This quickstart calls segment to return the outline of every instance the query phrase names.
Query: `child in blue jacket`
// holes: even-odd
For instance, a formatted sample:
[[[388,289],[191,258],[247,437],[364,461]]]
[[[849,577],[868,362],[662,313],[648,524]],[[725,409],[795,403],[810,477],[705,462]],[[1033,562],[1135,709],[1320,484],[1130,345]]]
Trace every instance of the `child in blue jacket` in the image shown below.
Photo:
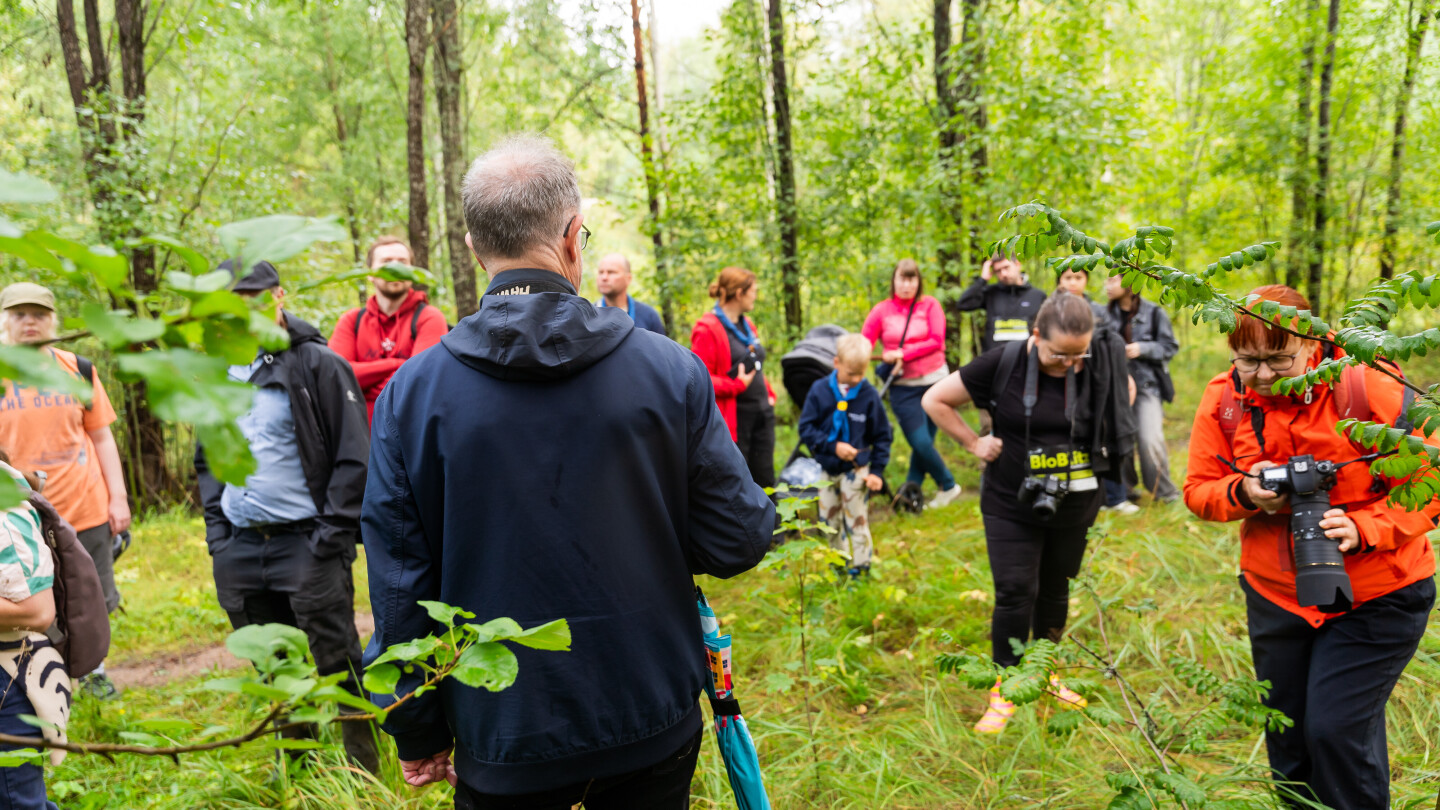
[[[800,437],[834,485],[820,488],[819,503],[821,516],[837,531],[829,536],[832,547],[850,556],[849,574],[856,578],[868,572],[874,551],[867,516],[866,492],[882,489],[884,468],[889,459],[892,433],[880,395],[865,379],[872,345],[862,334],[847,334],[838,339],[834,372],[814,384],[806,397],[799,426]]]

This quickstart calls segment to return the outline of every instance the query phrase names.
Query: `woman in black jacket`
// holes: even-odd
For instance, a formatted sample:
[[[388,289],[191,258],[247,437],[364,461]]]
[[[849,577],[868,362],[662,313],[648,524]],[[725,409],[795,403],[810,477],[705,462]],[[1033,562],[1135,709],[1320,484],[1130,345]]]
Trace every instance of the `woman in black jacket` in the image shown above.
[[[925,412],[946,432],[988,465],[981,492],[981,509],[995,590],[991,648],[997,665],[1012,666],[1020,663],[1011,641],[1027,642],[1030,638],[1061,638],[1068,610],[1070,578],[1077,574],[1086,546],[1086,536],[1103,500],[1096,472],[1109,472],[1109,465],[1097,465],[1097,455],[1109,460],[1112,446],[1117,454],[1127,432],[1133,440],[1133,416],[1127,421],[1126,385],[1124,359],[1107,340],[1092,345],[1095,323],[1088,302],[1067,292],[1057,292],[1041,306],[1030,338],[994,348],[935,385],[924,397]],[[1000,695],[998,679],[987,711],[975,727],[978,733],[1001,733],[1016,707]],[[994,419],[994,433],[980,438],[954,410],[969,401],[990,409]],[[1085,699],[1062,685],[1052,674],[1049,690],[1067,707],[1084,707]]]

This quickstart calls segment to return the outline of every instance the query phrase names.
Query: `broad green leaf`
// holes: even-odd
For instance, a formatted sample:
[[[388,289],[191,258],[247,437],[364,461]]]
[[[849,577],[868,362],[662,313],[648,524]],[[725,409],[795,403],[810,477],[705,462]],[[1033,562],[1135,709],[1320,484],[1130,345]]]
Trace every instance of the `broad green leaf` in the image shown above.
[[[39,204],[53,202],[58,196],[54,188],[41,179],[28,175],[0,170],[0,203]]]
[[[276,659],[278,655],[303,658],[309,653],[308,642],[305,633],[297,628],[281,624],[272,623],[246,626],[232,632],[226,641],[226,648],[237,657],[250,661],[264,671],[266,664]]]
[[[119,356],[119,366],[124,373],[145,378],[148,398],[157,415],[169,421],[210,426],[232,422],[249,410],[254,392],[253,386],[229,380],[227,360],[182,349],[166,349]]]
[[[45,231],[32,231],[25,237],[32,242],[70,261],[78,271],[91,274],[104,288],[118,296],[130,297],[128,286],[128,261],[111,248],[103,245],[91,246],[59,237]]]
[[[44,756],[38,749],[25,748],[0,752],[0,768],[9,768],[24,765],[38,765],[43,766],[45,762]]]
[[[133,313],[124,310],[112,311],[95,302],[89,302],[82,306],[81,313],[86,326],[92,334],[112,349],[119,349],[135,344],[145,343],[158,339],[166,331],[166,324],[161,320],[149,318],[139,318]]]
[[[417,662],[424,661],[429,658],[440,644],[440,640],[433,636],[429,636],[422,639],[417,639],[393,645],[387,649],[372,662],[372,666],[376,664],[392,662]]]
[[[476,625],[472,625],[477,641],[485,642],[497,639],[508,639],[520,635],[523,631],[519,624],[512,619],[503,617],[498,618]]]
[[[445,626],[455,625],[457,617],[470,618],[475,618],[475,614],[458,607],[451,606],[437,601],[422,601],[416,603],[425,609],[432,619]]]
[[[5,392],[5,397],[17,400],[16,407],[29,407],[43,405],[45,398],[70,395],[76,397],[88,404],[94,391],[88,380],[84,381],[60,366],[49,351],[30,346],[18,345],[0,345],[0,377],[11,383]]]
[[[228,289],[234,280],[229,271],[217,270],[200,275],[193,275],[179,271],[170,271],[165,274],[165,281],[168,288],[193,300],[199,300],[217,291]]]
[[[231,315],[248,321],[251,310],[245,299],[239,295],[226,289],[221,289],[207,294],[193,302],[189,312],[190,318],[204,318],[221,314]]]
[[[209,318],[203,322],[203,344],[207,355],[223,358],[227,363],[238,365],[246,365],[255,361],[259,348],[259,340],[249,331],[247,322],[238,318],[226,316]]]
[[[328,275],[320,279],[302,284],[296,289],[297,293],[332,285],[352,282],[373,277],[394,281],[407,281],[427,285],[435,285],[436,279],[430,272],[423,268],[415,267],[398,262],[389,262],[378,268],[356,268]]]
[[[272,215],[221,226],[216,233],[227,256],[241,257],[243,266],[248,267],[261,260],[278,263],[297,255],[316,242],[340,241],[348,238],[348,234],[335,216],[320,219],[295,215]]]
[[[186,264],[190,272],[199,275],[206,273],[210,267],[210,263],[202,254],[173,237],[162,235],[154,235],[126,241],[128,245],[152,245],[164,248],[172,252]]]
[[[560,619],[527,630],[511,639],[516,643],[528,647],[541,650],[566,651],[570,649],[571,638],[570,629],[566,620]]]
[[[65,272],[61,262],[52,252],[31,240],[19,227],[0,217],[0,253],[7,253],[18,258],[33,268],[47,270],[58,274]]]
[[[518,662],[513,652],[499,642],[484,642],[468,647],[461,655],[452,672],[452,676],[461,683],[472,688],[484,688],[495,693],[509,687],[518,675]]]
[[[401,670],[397,666],[387,663],[373,664],[365,671],[363,678],[363,686],[367,691],[377,694],[393,694],[401,676]]]
[[[7,510],[26,502],[30,492],[29,488],[13,478],[6,477],[0,477],[0,511]]]
[[[195,427],[197,441],[204,447],[210,472],[221,482],[240,486],[245,484],[248,476],[254,473],[256,465],[247,440],[235,422],[231,421],[210,425],[199,425]]]

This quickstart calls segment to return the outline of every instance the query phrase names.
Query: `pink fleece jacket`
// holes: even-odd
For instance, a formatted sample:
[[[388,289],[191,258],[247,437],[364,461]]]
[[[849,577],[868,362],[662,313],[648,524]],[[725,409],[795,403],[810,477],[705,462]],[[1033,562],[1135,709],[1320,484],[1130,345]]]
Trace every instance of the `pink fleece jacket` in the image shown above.
[[[862,334],[874,344],[878,339],[886,351],[898,348],[904,332],[902,379],[922,377],[935,371],[945,364],[944,352],[946,323],[942,307],[935,298],[925,294],[917,303],[907,332],[905,328],[906,318],[910,311],[911,301],[894,297],[876,304],[869,314],[862,328]]]

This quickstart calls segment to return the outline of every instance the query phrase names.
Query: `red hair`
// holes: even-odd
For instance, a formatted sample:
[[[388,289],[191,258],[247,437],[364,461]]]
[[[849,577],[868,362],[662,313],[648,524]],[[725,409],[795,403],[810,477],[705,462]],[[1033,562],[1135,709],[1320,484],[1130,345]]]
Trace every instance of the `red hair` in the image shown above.
[[[1259,316],[1242,315],[1238,318],[1236,329],[1228,335],[1228,343],[1232,350],[1238,351],[1242,348],[1263,349],[1277,351],[1284,349],[1291,339],[1291,335],[1272,326],[1272,322]],[[1275,284],[1258,287],[1251,291],[1251,295],[1259,295],[1258,299],[1247,308],[1253,310],[1256,305],[1263,301],[1271,301],[1281,305],[1294,307],[1299,310],[1309,310],[1312,306],[1302,293],[1287,285]],[[1282,323],[1277,315],[1273,323]]]

